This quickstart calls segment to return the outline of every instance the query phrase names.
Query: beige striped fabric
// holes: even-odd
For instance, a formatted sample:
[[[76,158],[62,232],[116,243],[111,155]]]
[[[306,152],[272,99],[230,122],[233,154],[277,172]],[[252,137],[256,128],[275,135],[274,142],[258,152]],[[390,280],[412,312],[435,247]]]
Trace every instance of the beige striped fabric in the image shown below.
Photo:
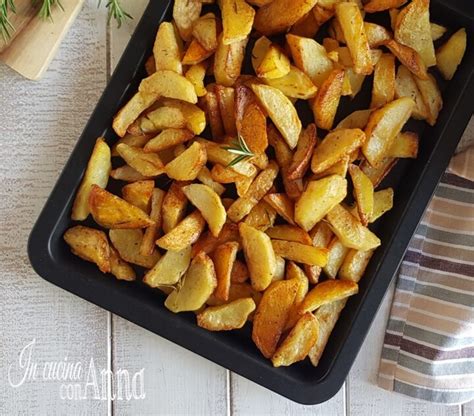
[[[448,404],[460,404],[474,399],[474,146],[453,158],[447,171],[443,176],[434,196],[413,238],[400,268],[390,316],[388,321],[380,363],[378,383],[382,388],[429,401]]]

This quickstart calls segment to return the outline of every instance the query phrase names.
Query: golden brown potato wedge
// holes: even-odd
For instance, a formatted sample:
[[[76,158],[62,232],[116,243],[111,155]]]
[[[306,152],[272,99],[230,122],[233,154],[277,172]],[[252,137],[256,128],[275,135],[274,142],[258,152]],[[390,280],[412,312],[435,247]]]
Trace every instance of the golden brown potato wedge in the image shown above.
[[[185,122],[185,127],[196,135],[200,134],[205,129],[206,125],[206,119],[204,111],[202,110],[196,105],[184,101],[173,99],[163,99],[162,102],[164,107],[170,109],[174,109],[179,110],[182,114],[184,118]]]
[[[220,85],[215,85],[215,92],[225,133],[229,136],[235,136],[237,132],[236,125],[236,119],[235,115],[236,111],[235,106],[235,89],[231,87],[224,87]]]
[[[181,188],[188,183],[174,181],[171,185],[163,200],[162,213],[163,231],[166,233],[170,231],[184,218],[184,215],[188,205],[188,201]]]
[[[245,263],[237,259],[236,259],[233,265],[231,272],[231,284],[238,283],[242,283],[246,282],[249,278],[249,271]]]
[[[179,74],[182,74],[182,66],[181,62],[182,50],[182,42],[175,28],[171,22],[162,22],[159,27],[153,49],[153,53],[155,64],[155,72],[158,70],[168,70],[173,71]]]
[[[358,213],[362,225],[367,226],[373,214],[374,202],[374,187],[371,181],[358,166],[351,164],[349,167],[349,171],[352,181],[354,189],[354,197],[356,201]]]
[[[112,194],[96,185],[92,185],[89,197],[89,208],[93,218],[98,224],[106,228],[144,228],[155,224],[143,210]]]
[[[215,15],[212,13],[207,13],[196,20],[193,26],[193,30],[192,32],[193,36],[199,43],[202,47],[208,51],[215,51],[217,47],[217,23]]]
[[[431,35],[433,42],[439,39],[446,33],[447,29],[447,28],[438,24],[431,22],[430,25],[431,31]]]
[[[274,79],[265,79],[264,82],[270,86],[278,89],[286,96],[293,99],[302,99],[304,100],[315,97],[317,93],[317,88],[306,74],[295,66],[290,65],[290,71],[285,76]]]
[[[307,231],[311,230],[332,208],[341,202],[347,196],[347,180],[340,176],[336,175],[332,175],[315,181],[310,181],[307,185],[306,189],[298,200],[295,205],[295,222]]]
[[[202,63],[212,55],[214,51],[209,51],[204,48],[196,39],[193,39],[186,50],[182,60],[183,65],[196,65]]]
[[[428,109],[424,102],[420,92],[415,81],[415,77],[404,65],[400,65],[397,71],[395,83],[395,96],[398,98],[405,97],[409,97],[413,99],[415,103],[412,114],[412,117],[416,119],[428,119]]]
[[[395,158],[416,158],[418,153],[418,146],[419,142],[418,135],[413,132],[403,132],[398,135],[389,151],[388,156]]]
[[[243,139],[253,153],[260,154],[264,152],[268,145],[266,122],[266,116],[255,95],[250,88],[244,85],[240,85],[236,87],[235,116],[236,127],[238,133]]]
[[[142,113],[154,103],[158,97],[156,94],[151,94],[143,92],[137,92],[117,114],[114,118],[112,126],[118,136],[123,137],[126,133],[129,127],[140,115]]]
[[[362,171],[367,175],[372,182],[375,188],[378,186],[395,165],[398,159],[393,158],[389,157],[385,157],[380,163],[379,167],[373,167],[365,160],[361,163],[360,167]]]
[[[215,268],[217,280],[217,286],[214,292],[215,297],[223,301],[227,301],[229,297],[229,292],[231,284],[231,275],[234,263],[235,263],[237,253],[239,249],[239,243],[234,241],[225,243],[218,246],[213,253],[212,257]]]
[[[217,141],[221,140],[225,133],[224,126],[218,102],[217,95],[214,91],[209,90],[206,95],[204,100],[206,107],[206,111],[210,126],[213,140]]]
[[[205,253],[199,253],[192,261],[186,273],[182,279],[181,284],[177,289],[170,293],[165,301],[165,307],[175,313],[190,311],[196,311],[202,307],[214,291],[217,285],[217,281],[212,260]]]
[[[348,298],[323,305],[314,314],[318,322],[318,328],[319,328],[317,340],[311,349],[308,355],[313,366],[317,366],[325,348],[331,333],[336,324],[342,310],[346,304]],[[375,2],[379,0],[371,0]]]
[[[142,175],[134,169],[128,165],[126,165],[113,169],[110,173],[110,177],[114,178],[114,179],[128,182],[132,182],[149,179],[148,177]]]
[[[318,335],[318,320],[310,313],[306,313],[299,319],[294,327],[278,348],[272,357],[273,367],[288,366],[296,362],[304,360],[317,339]]]
[[[354,66],[353,66],[355,73],[367,75],[372,73],[373,67],[370,53],[370,49],[365,30],[363,19],[359,8],[357,4],[350,2],[337,3],[335,10],[337,19],[340,24],[349,49],[350,51]]]
[[[206,95],[207,91],[204,85],[204,79],[206,74],[207,66],[204,62],[200,62],[202,63],[195,64],[189,67],[185,74],[186,79],[187,79],[193,84],[197,97],[201,97]]]
[[[204,165],[206,164],[207,160],[206,148],[198,142],[194,142],[193,144],[177,157],[165,166],[165,170],[168,177],[178,180],[194,180],[197,176]]]
[[[331,279],[318,284],[311,290],[309,292],[303,301],[300,307],[300,313],[302,314],[313,311],[326,304],[341,300],[358,293],[358,285],[354,282],[346,280],[337,280]]]
[[[220,195],[225,191],[225,187],[213,179],[211,173],[207,167],[203,166],[197,177],[197,181],[198,180],[205,185],[206,185],[219,195]]]
[[[423,101],[425,105],[428,110],[427,122],[432,126],[436,123],[439,113],[443,106],[443,102],[441,93],[438,86],[435,78],[430,74],[428,74],[428,78],[424,80],[415,77],[415,82],[421,94]]]
[[[313,83],[319,88],[331,72],[333,69],[333,63],[328,56],[325,48],[317,42],[315,40],[298,36],[291,34],[287,34],[286,39],[296,66],[297,67],[309,76]]]
[[[291,164],[288,167],[287,173],[290,180],[300,179],[305,175],[306,171],[309,166],[313,152],[317,142],[317,136],[316,127],[312,122],[302,132],[299,139],[296,150],[293,156]]]
[[[275,210],[267,203],[263,200],[260,200],[252,209],[245,219],[244,222],[253,227],[261,231],[265,231],[269,228],[273,226],[277,215]]]
[[[179,251],[196,242],[203,230],[205,225],[205,221],[199,211],[195,211],[186,217],[176,226],[155,242],[160,247],[166,250],[170,250]]]
[[[401,44],[392,39],[386,41],[384,45],[395,55],[400,62],[404,65],[417,77],[421,79],[426,79],[428,75],[427,76],[427,71],[426,66],[417,51],[407,46]]]
[[[311,164],[312,172],[316,174],[324,171],[339,161],[345,156],[349,155],[363,144],[366,138],[365,133],[359,129],[341,129],[330,132],[316,148],[314,152]]]
[[[269,193],[263,198],[275,211],[279,215],[289,223],[295,226],[294,217],[294,205],[287,195],[282,193]]]
[[[163,201],[165,196],[165,192],[158,188],[153,189],[151,199],[150,218],[155,224],[146,228],[140,247],[140,254],[145,256],[147,255],[151,255],[155,249],[155,242],[162,227],[162,211]]]
[[[143,281],[148,285],[155,288],[164,285],[172,285],[177,284],[187,270],[191,261],[191,245],[179,251],[167,251],[149,271],[145,275]]]
[[[327,130],[332,128],[334,120],[342,93],[344,78],[344,70],[340,69],[334,69],[328,76],[319,89],[317,94],[312,104],[311,103],[316,125],[320,128]]]
[[[384,27],[380,25],[373,23],[368,22],[364,22],[364,28],[370,48],[374,48],[383,45],[384,42],[392,38],[392,36],[388,30]]]
[[[327,264],[322,268],[326,276],[331,279],[335,279],[340,268],[343,262],[345,257],[350,249],[346,248],[339,240],[337,237],[334,237],[327,247],[328,251],[328,260]]]
[[[285,327],[285,331],[290,330],[294,327],[300,317],[299,312],[299,308],[307,293],[309,289],[309,283],[308,278],[301,268],[293,262],[288,262],[286,269],[286,280],[297,279],[299,283],[298,287],[292,307],[287,321]]]
[[[227,214],[230,220],[234,222],[240,222],[265,195],[271,188],[278,173],[278,168],[275,162],[271,162],[268,167],[268,168],[262,171],[251,184],[249,189],[243,197],[239,197],[228,209]]]
[[[280,48],[280,47],[272,43],[266,50],[259,64],[255,70],[256,73],[259,78],[268,79],[276,79],[285,76],[289,73],[290,69],[290,62],[288,58]]]
[[[220,300],[215,297],[213,293],[206,302],[207,305],[212,306],[216,306],[225,304],[233,301],[239,299],[251,297],[254,301],[257,306],[261,300],[262,294],[256,291],[252,288],[250,284],[246,283],[233,283],[230,288],[229,293],[229,300],[226,302]],[[252,313],[248,318],[248,320],[252,320]]]
[[[145,177],[153,177],[161,175],[166,170],[158,154],[152,153],[147,153],[142,149],[130,146],[124,143],[122,143],[117,146],[117,151],[127,164]]]
[[[452,35],[447,42],[442,45],[436,52],[436,64],[441,73],[446,80],[451,80],[453,77],[458,67],[462,60],[465,53],[467,40],[466,30],[462,28]]]
[[[128,131],[130,134],[135,135],[155,134],[161,130],[169,128],[174,128],[178,129],[188,127],[183,113],[177,108],[161,106],[149,112],[142,116],[129,126]]]
[[[308,245],[312,245],[312,240],[308,233],[302,229],[296,226],[286,224],[282,225],[277,225],[270,228],[265,232],[273,239],[291,241],[297,242]]]
[[[88,227],[77,225],[67,230],[63,237],[66,243],[70,246],[72,253],[85,260],[96,264],[103,273],[111,272],[110,249],[106,234],[102,231]]]
[[[145,152],[150,153],[161,152],[159,151],[164,150],[186,142],[190,140],[194,137],[194,134],[190,131],[186,129],[165,129],[159,134],[155,137],[149,140],[145,145],[143,149]]]
[[[235,42],[241,41],[247,38],[251,31],[255,15],[255,10],[243,0],[221,0],[220,5],[222,13],[223,37],[223,42],[225,45],[229,45]]]
[[[290,148],[293,149],[296,147],[302,127],[301,122],[294,106],[288,98],[278,89],[265,85],[252,84],[252,89],[265,109],[275,125],[285,139]]]
[[[122,195],[124,200],[139,208],[145,212],[145,213],[149,213],[152,194],[153,194],[154,184],[154,180],[148,180],[144,181],[139,181],[127,184],[122,189]]]
[[[226,304],[217,306],[209,307],[197,315],[197,325],[211,331],[219,331],[237,329],[242,328],[247,321],[249,316],[256,308],[255,302],[252,298],[248,297],[235,300]]]
[[[367,138],[361,147],[364,155],[370,164],[375,167],[380,166],[384,158],[388,156],[389,151],[401,129],[410,117],[414,106],[414,101],[410,98],[404,97],[396,100],[376,110],[370,115],[368,123],[365,129],[365,133]]]
[[[270,358],[275,352],[279,341],[285,326],[294,301],[299,282],[296,278],[289,280],[283,280],[275,282],[265,291],[256,311],[253,322],[252,338],[258,348],[266,358]]]
[[[354,153],[358,153],[360,151],[357,149],[350,155],[345,156],[333,165],[324,171],[317,174],[313,174],[308,180],[318,180],[330,176],[334,175],[338,175],[344,177],[347,175],[348,168],[351,157]]]
[[[216,237],[218,237],[226,220],[226,211],[218,194],[209,187],[202,184],[189,184],[181,189],[191,203],[199,210],[206,221],[212,234]]]
[[[393,205],[394,192],[392,188],[388,188],[374,193],[374,207],[370,222],[374,222],[375,221],[388,211],[392,209]]]
[[[82,221],[86,219],[90,213],[89,208],[89,197],[92,185],[96,185],[102,188],[107,186],[109,175],[111,171],[111,152],[109,147],[103,138],[98,138],[94,147],[81,183],[76,194],[72,209],[71,218],[76,221]]]
[[[337,205],[327,214],[326,218],[332,229],[343,245],[347,247],[365,251],[376,248],[381,244],[380,239],[367,228],[362,225],[350,212],[340,205]]]
[[[218,45],[214,59],[214,75],[217,83],[227,87],[232,86],[240,75],[243,61],[245,54],[245,50],[247,43],[247,38],[237,42],[232,43],[228,45],[224,44],[223,39],[223,35],[221,34],[218,39]]]
[[[324,221],[321,221],[311,230],[310,235],[313,241],[313,246],[321,248],[327,248],[331,241],[334,235],[328,224]],[[322,267],[318,266],[304,265],[305,272],[308,277],[309,281],[313,284],[318,283],[319,279],[322,269]]]
[[[364,10],[368,13],[373,13],[391,9],[395,9],[399,7],[404,5],[408,0],[370,0],[364,4]]]
[[[376,65],[375,64],[374,77],[372,91],[371,108],[378,108],[394,100],[395,92],[395,59],[393,55],[389,54],[383,54]]]
[[[265,290],[270,284],[274,275],[276,267],[276,260],[275,255],[270,238],[265,233],[254,228],[245,223],[239,223],[239,230],[242,241],[242,245],[250,275],[252,286],[255,290],[260,291]]]
[[[110,256],[109,258],[111,270],[110,271],[118,280],[133,281],[136,279],[136,274],[133,268],[125,261],[120,257],[118,252],[113,246],[109,246]]]
[[[283,0],[275,0],[259,8],[255,16],[254,23],[254,28],[260,33],[266,35],[270,35],[283,32],[288,28],[294,24],[310,11],[315,5],[318,0],[294,0],[290,2]]]
[[[136,229],[112,229],[108,231],[110,240],[122,259],[126,261],[149,269],[153,267],[159,259],[160,255],[158,251],[154,250],[151,255],[144,256],[140,254],[140,246],[143,236],[142,230]]]
[[[199,0],[175,0],[173,8],[173,18],[175,22],[178,29],[180,35],[183,40],[188,41],[191,39],[192,32],[194,23],[197,21],[201,13],[202,7],[202,2]]]
[[[339,122],[335,129],[352,129],[356,128],[363,129],[365,128],[368,122],[370,115],[372,112],[371,108],[366,110],[359,110],[355,111],[349,115]]]
[[[275,254],[280,256],[286,259],[305,264],[323,267],[327,262],[327,250],[322,248],[315,247],[295,242],[280,240],[272,240],[272,244]]]
[[[343,280],[349,280],[358,283],[362,277],[369,262],[373,254],[373,250],[362,251],[351,249],[346,255],[338,273],[339,278]]]
[[[197,104],[197,96],[193,86],[190,81],[183,76],[172,71],[166,70],[160,70],[142,80],[139,87],[139,91],[146,94],[155,94],[162,97],[172,98],[185,101],[193,104]]]
[[[195,257],[198,253],[202,251],[208,254],[212,253],[216,248],[216,247],[229,241],[235,241],[240,242],[240,237],[238,227],[236,224],[226,223],[223,228],[221,232],[217,238],[215,237],[208,231],[202,234],[198,240],[197,240],[192,249],[192,257]]]
[[[124,143],[130,146],[138,147],[142,149],[145,145],[153,136],[144,134],[136,136],[137,135],[132,135],[127,133],[124,137],[121,138],[114,144],[112,148],[111,155],[113,157],[118,157],[119,155],[116,149],[117,145]]]
[[[412,0],[409,4],[399,12],[395,24],[394,33],[394,37],[396,41],[413,49],[418,52],[426,67],[428,67],[436,65],[436,60],[431,31],[429,7],[431,1],[427,0]]]
[[[296,22],[290,29],[290,33],[295,35],[309,38],[313,38],[318,31],[320,26],[316,20],[316,18],[312,10],[305,15]]]

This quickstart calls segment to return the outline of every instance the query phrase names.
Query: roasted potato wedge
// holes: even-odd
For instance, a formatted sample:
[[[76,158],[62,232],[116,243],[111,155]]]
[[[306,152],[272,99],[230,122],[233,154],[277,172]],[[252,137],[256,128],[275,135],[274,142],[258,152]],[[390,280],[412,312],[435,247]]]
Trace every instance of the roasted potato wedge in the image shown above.
[[[352,2],[343,2],[337,4],[335,10],[337,19],[341,26],[348,47],[350,51],[354,66],[353,66],[355,73],[367,75],[372,73],[373,67],[370,53],[370,49],[365,30],[363,19],[359,8],[357,4]]]
[[[284,224],[274,226],[266,230],[267,235],[272,239],[291,241],[298,242],[302,244],[308,245],[312,245],[312,240],[308,233],[301,228],[292,225]]]
[[[331,279],[318,284],[311,290],[309,292],[303,301],[300,307],[300,313],[304,314],[315,310],[326,304],[341,300],[358,293],[358,287],[357,283],[347,280],[337,280]]]
[[[246,282],[249,278],[249,273],[248,269],[246,265],[243,261],[236,259],[233,265],[231,272],[231,284],[238,283],[242,283]]]
[[[226,212],[224,207],[218,194],[213,191],[210,187],[202,184],[192,184],[182,187],[183,192],[191,203],[199,210],[206,221],[212,234],[216,237],[219,235],[226,220]]]
[[[373,167],[365,160],[361,163],[360,168],[372,182],[375,188],[378,186],[395,165],[397,161],[397,159],[389,157],[385,157],[380,163],[379,167]]]
[[[245,54],[245,50],[247,43],[247,38],[240,41],[234,42],[228,45],[224,44],[222,33],[218,38],[218,46],[214,58],[214,75],[217,83],[228,87],[233,86],[235,82],[240,75],[241,69]]]
[[[419,142],[418,135],[413,132],[403,132],[398,135],[390,149],[388,156],[395,158],[416,158],[418,153],[418,146]]]
[[[274,275],[276,267],[276,260],[275,255],[270,238],[265,233],[254,228],[245,223],[239,223],[239,230],[242,241],[242,245],[245,257],[249,270],[252,286],[255,290],[260,291],[265,290],[270,284]]]
[[[165,173],[171,178],[178,180],[194,180],[198,175],[203,166],[206,164],[207,160],[206,148],[198,142],[194,142],[193,144],[177,157],[165,166]]]
[[[392,36],[388,30],[384,27],[380,25],[374,23],[368,22],[364,22],[364,28],[370,48],[375,48],[382,45],[386,41],[392,38]]]
[[[328,56],[325,48],[317,42],[315,40],[298,36],[291,34],[287,34],[286,39],[296,66],[297,67],[309,76],[313,83],[319,88],[330,74],[333,69],[333,63]]]
[[[139,181],[127,184],[122,189],[122,195],[124,200],[135,206],[139,208],[146,213],[149,213],[152,194],[153,194],[154,186],[155,185],[153,180],[147,180],[145,181]]]
[[[278,46],[272,43],[266,50],[258,66],[255,71],[259,78],[270,79],[276,79],[285,76],[289,73],[290,69],[290,62],[288,58]]]
[[[294,106],[288,98],[278,89],[265,85],[253,84],[251,87],[254,92],[263,106],[291,149],[295,148],[297,144],[302,127],[301,122]]]
[[[172,71],[168,70],[160,70],[142,80],[139,87],[139,91],[148,94],[155,94],[162,97],[172,98],[185,101],[193,104],[197,104],[197,95],[191,82],[183,76]]]
[[[254,23],[254,28],[260,33],[266,35],[270,35],[283,32],[307,14],[315,5],[318,0],[294,0],[291,2],[284,0],[273,0],[273,1],[261,7],[256,13]]]
[[[143,236],[142,230],[136,229],[112,229],[108,231],[110,240],[122,259],[126,261],[149,269],[153,267],[160,258],[158,251],[154,250],[151,255],[145,255],[140,254],[140,247]]]
[[[392,39],[386,41],[384,45],[395,55],[400,62],[404,65],[417,77],[421,79],[426,79],[428,75],[427,72],[426,66],[419,54],[415,50],[408,46],[399,43]]]
[[[310,232],[310,237],[312,238],[312,242],[313,246],[321,248],[327,248],[331,241],[334,235],[331,230],[329,226],[325,221],[320,221]],[[314,284],[318,283],[319,279],[322,269],[322,267],[318,266],[304,265],[304,269],[307,276],[310,282]]]
[[[197,177],[197,180],[211,188],[214,192],[220,195],[225,191],[225,187],[213,179],[211,173],[207,167],[203,166]]]
[[[215,85],[215,92],[218,104],[223,126],[226,134],[230,136],[235,136],[237,132],[236,123],[236,119],[235,112],[236,114],[235,103],[235,89],[231,87],[224,87],[219,85]]]
[[[208,59],[213,53],[213,51],[209,51],[204,48],[196,39],[193,39],[187,48],[182,60],[182,65],[196,65],[202,63]]]
[[[159,27],[153,49],[153,53],[155,64],[155,72],[158,70],[168,70],[173,71],[179,74],[182,74],[182,66],[181,62],[182,50],[183,47],[182,42],[175,28],[171,22],[162,22]]]
[[[148,177],[144,176],[128,165],[125,165],[114,169],[110,173],[110,177],[114,178],[114,179],[128,182],[132,182],[149,179]]]
[[[447,42],[442,45],[436,52],[436,64],[441,73],[446,80],[451,80],[463,58],[466,49],[467,39],[466,30],[462,28],[452,35]]]
[[[350,249],[346,255],[339,270],[338,275],[340,279],[345,280],[349,280],[358,283],[362,277],[369,262],[373,254],[373,250],[363,251],[356,250]]]
[[[393,101],[379,109],[376,110],[370,115],[368,123],[365,129],[366,139],[362,146],[362,150],[367,160],[372,166],[377,167],[381,164],[384,158],[388,156],[389,151],[400,131],[411,115],[414,107],[414,101],[410,98],[404,97]]]
[[[339,122],[335,129],[352,129],[357,128],[363,130],[366,126],[368,122],[370,115],[372,112],[371,108],[366,110],[359,110],[355,111],[349,115]]]
[[[178,251],[196,242],[204,228],[205,224],[205,220],[199,211],[195,211],[186,217],[176,226],[155,242],[160,247],[166,250],[171,250]]]
[[[197,325],[211,331],[217,331],[230,330],[242,328],[247,321],[249,316],[256,308],[255,302],[252,298],[249,297],[245,298],[237,299],[224,305],[209,307],[197,315]]]
[[[199,18],[193,25],[192,35],[199,43],[202,47],[208,51],[215,51],[217,47],[217,25],[216,16],[212,13],[207,13]]]
[[[265,200],[275,211],[279,215],[286,220],[290,224],[294,225],[294,204],[285,194],[281,193],[270,193],[265,196]]]
[[[109,259],[111,268],[110,273],[114,275],[118,280],[133,281],[136,279],[136,274],[133,268],[125,261],[120,257],[118,252],[113,246],[109,246],[110,255]]]
[[[255,10],[243,0],[221,0],[220,6],[222,13],[223,37],[223,42],[225,45],[229,45],[235,42],[241,41],[247,38],[251,31],[255,15]]]
[[[150,139],[145,145],[143,149],[145,152],[150,153],[160,152],[160,151],[171,148],[179,144],[185,143],[193,138],[194,134],[190,131],[186,129],[165,129],[159,134],[155,137]]]
[[[303,99],[303,100],[315,97],[317,93],[317,88],[306,74],[295,66],[290,65],[290,70],[286,75],[279,78],[271,79],[264,79],[265,84],[278,89],[285,95],[290,98],[297,99]]]
[[[374,187],[371,181],[358,166],[352,164],[349,167],[349,171],[352,181],[354,189],[354,196],[356,201],[358,212],[362,225],[367,226],[373,214],[374,202]]]
[[[395,92],[395,59],[393,55],[389,54],[383,54],[376,65],[375,64],[374,77],[372,91],[371,108],[378,108],[394,100]]]
[[[412,98],[415,104],[412,113],[412,117],[416,119],[428,119],[428,109],[415,82],[415,77],[404,65],[400,65],[397,71],[395,83],[395,94],[396,98],[408,97]]]
[[[191,39],[194,24],[198,19],[201,13],[202,8],[202,4],[201,0],[175,0],[173,8],[173,18],[175,22],[180,35],[183,40],[188,41]]]
[[[184,115],[180,109],[161,106],[145,114],[135,121],[128,129],[129,134],[138,135],[155,134],[161,130],[172,128],[180,129],[187,127],[187,124]]]
[[[373,13],[391,9],[395,9],[399,7],[404,5],[408,0],[370,0],[364,4],[364,10],[368,13]]]
[[[330,176],[334,175],[338,175],[344,178],[347,174],[349,163],[354,152],[358,154],[359,150],[357,149],[350,155],[345,156],[333,165],[324,171],[317,174],[313,174],[308,180],[318,180]]]
[[[438,24],[431,22],[430,23],[431,35],[433,42],[439,39],[446,33],[447,29],[447,28]]]
[[[275,210],[267,203],[263,200],[260,200],[252,209],[246,217],[245,216],[244,222],[249,225],[261,231],[265,231],[269,228],[273,226],[277,215]]]
[[[436,60],[431,31],[429,7],[430,0],[412,0],[409,4],[399,12],[395,23],[394,36],[396,41],[413,49],[418,52],[426,67],[428,67],[436,65]]]
[[[149,271],[145,275],[143,281],[148,285],[155,288],[164,285],[172,285],[177,284],[189,267],[191,260],[191,245],[179,251],[167,251]]]
[[[158,97],[157,94],[153,94],[144,92],[137,92],[117,114],[113,120],[112,126],[117,135],[121,137],[125,136],[128,128],[138,117],[156,101]]]
[[[335,279],[340,268],[346,256],[350,249],[346,248],[336,237],[332,239],[327,248],[328,250],[328,259],[327,264],[322,268],[326,276],[331,279]]]
[[[204,85],[204,79],[206,74],[207,66],[204,62],[202,62],[190,66],[188,70],[186,71],[185,76],[193,85],[197,96],[201,97],[206,95],[207,91]]]
[[[300,282],[295,278],[290,280],[283,280],[275,282],[265,291],[256,311],[253,322],[252,338],[258,348],[266,358],[272,357],[276,350],[279,341],[289,316],[296,294]]]
[[[223,301],[227,301],[229,297],[229,292],[231,284],[231,277],[233,266],[235,262],[237,253],[239,249],[239,243],[234,241],[232,242],[227,242],[218,246],[213,253],[212,257],[215,267],[217,282],[217,286],[214,292],[215,297]]]
[[[109,147],[103,138],[98,138],[94,147],[81,183],[78,189],[73,205],[71,216],[72,220],[78,221],[82,221],[86,219],[90,213],[89,206],[89,197],[92,185],[96,185],[102,188],[106,188],[111,170],[111,152]]]
[[[427,121],[432,127],[436,122],[440,111],[441,111],[443,104],[441,93],[438,86],[435,78],[430,74],[428,74],[428,78],[424,80],[415,77],[415,82],[420,92],[425,105],[428,110],[428,114]]]
[[[289,315],[287,322],[285,326],[285,331],[290,330],[295,326],[300,317],[299,312],[299,308],[302,302],[307,294],[309,287],[309,283],[308,278],[301,268],[293,262],[288,262],[286,269],[286,280],[297,279],[299,282],[298,289],[297,289],[294,302]]]
[[[212,260],[205,253],[199,253],[192,261],[188,270],[182,279],[181,285],[175,290],[170,293],[165,301],[165,307],[175,313],[190,311],[195,311],[201,308],[214,291],[217,285],[217,281]]]
[[[150,205],[150,218],[155,224],[146,228],[140,247],[140,254],[145,255],[152,255],[155,249],[155,242],[162,227],[162,208],[165,195],[165,192],[158,188],[154,188],[152,192],[151,200]]]
[[[158,176],[164,173],[165,168],[158,154],[152,153],[147,153],[142,149],[130,146],[124,143],[122,143],[117,146],[117,151],[119,154],[125,161],[128,165],[141,174],[146,177],[153,177]]]
[[[85,260],[96,264],[103,273],[111,272],[110,249],[108,240],[106,234],[102,231],[88,227],[77,225],[67,230],[63,237],[66,243],[70,246],[72,253]]]
[[[309,124],[307,128],[303,130],[298,141],[297,147],[292,159],[291,163],[288,167],[287,173],[290,180],[300,179],[305,175],[306,171],[309,166],[313,152],[317,142],[317,137],[316,126],[313,124]]]
[[[223,228],[221,232],[217,238],[215,237],[208,231],[201,235],[194,245],[192,249],[192,257],[196,256],[199,252],[203,251],[207,254],[211,253],[220,245],[230,241],[235,241],[240,242],[240,237],[238,227],[236,224],[226,223]]]
[[[332,175],[316,181],[310,181],[305,190],[295,205],[295,222],[307,231],[311,230],[332,208],[341,202],[347,196],[347,179],[337,175]]]
[[[374,222],[375,221],[388,211],[392,209],[393,205],[394,192],[392,188],[388,188],[374,193],[374,207],[370,222]]]
[[[129,228],[144,228],[155,224],[143,210],[112,194],[96,185],[92,185],[89,197],[89,210],[96,223],[106,228],[114,228],[118,229]]]
[[[351,154],[355,150],[359,148],[366,140],[366,134],[360,129],[339,129],[329,133],[321,143],[316,148],[314,152],[311,164],[311,171],[316,174],[324,171],[336,163],[344,157]]]
[[[380,239],[367,228],[365,227],[341,205],[336,205],[326,216],[326,218],[334,232],[344,246],[364,251],[376,248],[381,244]]]
[[[272,244],[275,254],[280,256],[286,259],[305,264],[323,267],[327,262],[327,250],[325,249],[290,241],[276,240],[272,240]]]

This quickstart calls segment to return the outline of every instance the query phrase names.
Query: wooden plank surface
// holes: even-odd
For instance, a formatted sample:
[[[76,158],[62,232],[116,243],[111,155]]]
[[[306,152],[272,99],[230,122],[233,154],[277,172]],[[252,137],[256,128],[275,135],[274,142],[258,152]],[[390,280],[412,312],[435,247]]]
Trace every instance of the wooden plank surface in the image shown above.
[[[113,344],[112,356],[114,369],[126,368],[133,372],[145,368],[145,384],[147,395],[145,400],[136,400],[116,402],[113,405],[114,414],[119,415],[223,415],[227,413],[227,375],[228,371],[200,357],[114,315],[112,324]],[[124,6],[134,18],[119,29],[111,21],[110,34],[110,72],[112,72],[126,45],[147,3],[145,0],[124,1]]]
[[[15,389],[8,384],[8,370],[12,364],[11,377],[14,383],[19,381],[18,358],[19,351],[35,338],[36,342],[32,357],[40,369],[47,361],[81,362],[86,370],[92,357],[97,368],[107,368],[106,330],[107,322],[105,311],[42,280],[31,268],[26,251],[27,238],[34,223],[105,85],[106,18],[105,13],[96,9],[95,0],[91,0],[65,39],[45,78],[39,83],[25,80],[4,65],[0,65],[0,111],[1,117],[0,130],[2,162],[0,166],[0,216],[1,220],[0,257],[1,278],[0,335],[0,415],[34,414],[39,415],[72,414],[107,414],[107,402],[98,400],[60,400],[60,382],[39,380],[27,382]]]

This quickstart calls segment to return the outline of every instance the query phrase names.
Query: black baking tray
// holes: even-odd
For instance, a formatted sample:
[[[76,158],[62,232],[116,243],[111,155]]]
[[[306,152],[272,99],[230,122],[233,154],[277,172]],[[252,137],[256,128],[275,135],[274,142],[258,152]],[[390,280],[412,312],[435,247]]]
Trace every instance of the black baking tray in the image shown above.
[[[290,399],[303,404],[316,404],[326,401],[340,389],[362,344],[384,295],[402,259],[411,237],[452,155],[473,112],[474,88],[473,72],[474,64],[474,20],[471,0],[444,1],[432,0],[432,20],[454,30],[465,26],[468,34],[468,47],[462,63],[449,86],[438,77],[443,93],[444,107],[434,128],[420,122],[410,122],[408,128],[421,134],[419,159],[400,161],[382,185],[393,186],[395,190],[395,207],[374,226],[382,241],[382,246],[376,251],[360,284],[360,293],[349,300],[331,336],[318,367],[314,368],[307,360],[287,368],[273,368],[271,362],[263,357],[251,341],[250,328],[224,333],[215,333],[199,328],[192,313],[174,314],[163,308],[164,295],[140,282],[124,282],[102,275],[95,266],[73,256],[61,237],[73,223],[70,218],[72,202],[97,137],[104,136],[110,145],[118,139],[111,127],[112,117],[136,90],[139,82],[144,76],[144,63],[151,52],[158,24],[171,18],[171,2],[151,0],[113,75],[35,225],[30,236],[28,250],[30,261],[36,272],[46,280],[149,330]],[[354,109],[369,108],[371,77],[368,77],[360,94],[352,102],[346,98],[342,99],[336,122]]]

